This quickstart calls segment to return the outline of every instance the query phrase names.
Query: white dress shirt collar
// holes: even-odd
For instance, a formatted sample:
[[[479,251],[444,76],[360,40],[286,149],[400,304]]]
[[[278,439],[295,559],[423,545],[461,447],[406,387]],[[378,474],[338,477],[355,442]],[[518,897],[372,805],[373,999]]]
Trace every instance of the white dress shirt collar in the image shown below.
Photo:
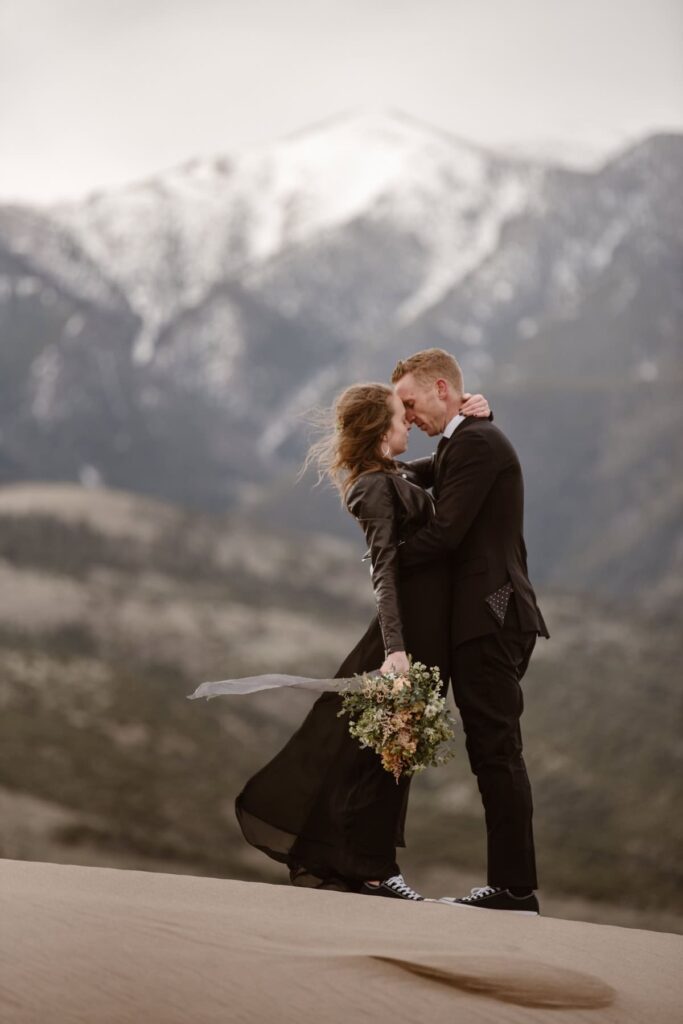
[[[455,430],[466,417],[460,414],[456,414],[447,424],[443,432],[443,437],[450,438]]]

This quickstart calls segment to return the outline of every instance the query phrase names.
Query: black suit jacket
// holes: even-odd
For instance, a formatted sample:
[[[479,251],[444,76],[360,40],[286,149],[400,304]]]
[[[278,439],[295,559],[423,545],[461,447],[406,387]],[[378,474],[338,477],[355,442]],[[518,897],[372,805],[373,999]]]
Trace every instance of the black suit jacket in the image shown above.
[[[399,547],[399,565],[405,568],[436,559],[448,559],[452,569],[453,589],[452,612],[452,642],[457,645],[475,637],[497,632],[501,627],[486,599],[510,581],[520,629],[549,636],[528,576],[526,547],[523,536],[523,509],[524,491],[521,467],[513,446],[498,427],[488,420],[468,416],[447,440],[443,438],[435,455],[408,463],[424,487],[432,486],[436,500],[436,516]]]

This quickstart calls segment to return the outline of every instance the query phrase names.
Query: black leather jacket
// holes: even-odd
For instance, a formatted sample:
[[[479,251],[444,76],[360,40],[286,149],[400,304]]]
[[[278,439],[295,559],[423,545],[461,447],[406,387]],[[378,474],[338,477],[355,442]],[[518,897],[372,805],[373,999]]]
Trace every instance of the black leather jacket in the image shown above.
[[[359,522],[364,532],[369,549],[364,558],[370,557],[372,566],[372,581],[386,656],[393,652],[405,649],[400,609],[398,583],[399,570],[398,546],[429,520],[434,510],[433,501],[425,488],[431,485],[433,478],[433,456],[408,463],[395,461],[397,472],[371,471],[362,474],[349,488],[345,500],[347,508]]]

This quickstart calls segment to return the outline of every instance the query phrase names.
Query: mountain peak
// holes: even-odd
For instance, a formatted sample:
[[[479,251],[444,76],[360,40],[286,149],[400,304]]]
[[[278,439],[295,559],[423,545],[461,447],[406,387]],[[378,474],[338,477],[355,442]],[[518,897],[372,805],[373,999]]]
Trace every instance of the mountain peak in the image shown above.
[[[284,154],[297,155],[304,160],[315,159],[314,153],[328,154],[332,164],[338,167],[341,158],[345,174],[349,163],[366,166],[374,161],[417,158],[432,161],[460,159],[479,163],[496,158],[481,147],[461,139],[397,108],[383,107],[370,107],[345,110],[325,119],[303,127],[253,151],[254,156],[274,153],[281,159]]]
[[[219,281],[241,267],[262,265],[287,250],[364,217],[371,222],[389,221],[421,246],[424,281],[417,293],[399,316],[412,317],[494,247],[502,223],[522,206],[535,182],[526,180],[521,163],[501,177],[507,162],[395,108],[349,109],[243,154],[190,161],[141,182],[51,211],[99,265],[106,265],[144,323],[135,350],[137,359],[150,359],[161,324],[181,309],[194,305]],[[167,261],[175,267],[181,286],[167,294]]]
[[[425,121],[398,108],[382,106],[371,106],[346,109],[328,117],[304,126],[280,138],[280,142],[294,142],[315,135],[326,135],[338,133],[382,136],[395,139],[431,141],[438,140],[451,144],[457,144],[471,150],[479,148],[474,144],[462,141],[455,136]]]
[[[667,164],[673,169],[680,168],[683,162],[683,133],[662,131],[637,139],[626,144],[605,164],[605,169],[626,168],[648,164],[652,164],[656,170]]]

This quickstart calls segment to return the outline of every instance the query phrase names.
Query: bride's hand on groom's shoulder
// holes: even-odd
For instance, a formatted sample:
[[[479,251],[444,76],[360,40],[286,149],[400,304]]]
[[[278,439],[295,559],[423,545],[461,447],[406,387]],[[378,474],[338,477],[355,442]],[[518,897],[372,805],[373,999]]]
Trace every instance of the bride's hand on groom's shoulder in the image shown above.
[[[397,651],[388,655],[380,669],[380,673],[387,673],[391,672],[400,673],[408,672],[410,668],[408,657],[405,651]]]
[[[467,416],[473,416],[483,418],[488,418],[491,410],[487,400],[482,394],[476,394],[464,393],[462,403],[459,410],[460,414]]]

